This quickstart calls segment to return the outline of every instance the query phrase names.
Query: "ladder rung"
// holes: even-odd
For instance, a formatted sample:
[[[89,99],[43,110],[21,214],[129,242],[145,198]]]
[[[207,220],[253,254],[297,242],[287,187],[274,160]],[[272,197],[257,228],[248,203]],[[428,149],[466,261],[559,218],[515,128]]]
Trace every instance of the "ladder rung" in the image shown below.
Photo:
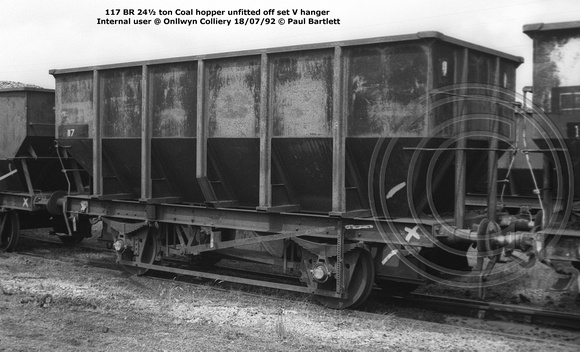
[[[63,172],[67,172],[80,171],[86,171],[83,169],[62,169]]]

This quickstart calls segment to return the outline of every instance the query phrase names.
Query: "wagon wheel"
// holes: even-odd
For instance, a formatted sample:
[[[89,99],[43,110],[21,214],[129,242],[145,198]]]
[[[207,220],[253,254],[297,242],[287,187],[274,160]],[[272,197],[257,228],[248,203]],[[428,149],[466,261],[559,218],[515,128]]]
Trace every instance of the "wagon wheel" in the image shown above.
[[[8,212],[0,212],[0,252],[10,252],[14,250],[18,241],[20,228],[19,223],[19,219],[18,215],[16,211],[12,211]]]
[[[143,275],[150,269],[139,267],[139,264],[153,264],[156,258],[159,248],[156,234],[157,230],[151,227],[145,227],[126,237],[125,242],[126,247],[123,249],[117,252],[117,258],[122,267],[129,273],[133,275]]]
[[[374,278],[374,267],[372,255],[368,250],[360,248],[356,248],[344,255],[344,265],[345,277],[350,277],[345,284],[346,288],[347,298],[344,299],[340,298],[317,295],[314,296],[319,303],[329,308],[338,309],[355,308],[364,302],[368,297],[373,288]],[[330,283],[336,283],[333,279]]]

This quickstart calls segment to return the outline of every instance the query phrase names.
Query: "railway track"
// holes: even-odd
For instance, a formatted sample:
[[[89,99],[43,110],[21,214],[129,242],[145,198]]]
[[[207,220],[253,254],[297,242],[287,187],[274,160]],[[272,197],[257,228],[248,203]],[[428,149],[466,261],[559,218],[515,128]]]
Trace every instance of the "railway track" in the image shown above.
[[[386,301],[379,287],[374,289],[372,304],[366,304],[360,309],[368,313],[374,313],[383,310],[389,310],[386,305],[395,305],[399,307],[410,307],[452,315],[499,321],[508,321],[554,328],[576,329],[580,328],[580,314],[576,314],[515,305],[502,304],[475,300],[420,294],[411,294],[403,296],[391,296]],[[192,281],[192,276],[187,274],[187,269],[173,269],[169,272],[162,273],[155,271],[147,273],[147,277],[156,280],[177,282],[189,285],[205,285],[209,282],[218,283],[211,286],[217,289],[239,289],[233,286],[251,284],[252,278],[258,276],[262,279],[266,276],[270,281],[291,285],[289,280],[293,279],[295,283],[297,278],[292,276],[242,268],[237,265],[226,262],[224,265],[217,265],[209,271],[208,277],[197,277]],[[92,241],[79,243],[75,247],[89,250],[106,252],[112,254],[101,260],[90,260],[89,265],[110,267],[115,265],[111,260],[114,255],[114,251],[101,244]],[[65,246],[57,238],[28,236],[24,235],[22,238],[33,241],[41,242],[60,247]],[[267,290],[259,290],[243,289],[244,294],[256,295],[257,291],[262,297]],[[18,254],[40,257],[46,256],[47,253],[24,251]],[[283,296],[296,295],[304,299],[308,294],[306,289],[302,292],[295,292]],[[268,296],[278,299],[280,290],[272,289]],[[231,277],[233,271],[235,276],[239,278],[238,282],[226,282],[227,277]]]
[[[99,251],[108,251],[114,253],[112,249],[107,248],[107,247],[104,243],[92,238],[87,239],[81,242],[77,243],[73,245],[66,244],[59,240],[57,235],[49,235],[47,229],[46,234],[42,234],[36,233],[31,234],[28,232],[23,232],[19,235],[19,239],[22,239],[27,241],[40,242],[47,244],[63,247],[73,248],[71,247],[80,248],[91,249]],[[28,247],[22,244],[18,247]]]
[[[452,315],[457,315],[489,320],[509,321],[534,325],[557,328],[580,329],[580,314],[575,314],[558,311],[541,309],[516,305],[501,304],[497,303],[457,298],[413,293],[405,296],[390,296],[386,302],[402,306],[424,309]],[[384,294],[380,288],[375,287],[374,293],[380,301],[385,302]],[[283,280],[288,277],[284,275],[266,274],[275,279]],[[265,275],[264,273],[255,271],[254,274]],[[373,304],[373,310],[377,307]],[[366,304],[367,307],[372,305]]]
[[[465,316],[492,320],[509,321],[557,328],[580,329],[580,314],[575,314],[514,305],[501,304],[490,302],[420,294],[411,294],[404,297],[391,297],[392,301],[402,305]]]
[[[559,333],[561,328],[577,330],[580,316],[570,314],[560,319],[551,319],[553,314],[559,314],[559,312],[549,312],[536,309],[465,300],[457,300],[447,297],[432,296],[413,294],[404,297],[392,297],[389,301],[397,306],[395,315],[400,319],[412,321],[421,319],[410,317],[405,313],[400,311],[402,307],[409,307],[432,311],[437,311],[455,316],[462,315],[479,317],[475,320],[492,319],[491,323],[481,327],[467,326],[463,324],[454,325],[453,329],[458,329],[469,332],[474,336],[478,334],[490,334],[494,336],[500,336],[510,339],[516,338],[523,341],[538,343],[551,343],[555,349],[562,347],[576,348],[579,344],[561,340]],[[266,298],[278,302],[282,305],[289,300],[303,301],[305,295],[295,292],[288,293],[283,297],[277,292],[271,291],[244,289],[237,285],[236,290],[244,295],[262,299]],[[382,305],[371,306],[367,304],[351,313],[358,316],[362,315],[371,320],[380,321],[393,314],[391,308],[385,314]],[[165,277],[156,275],[147,277],[151,279],[175,285],[188,285],[207,288],[207,284],[190,282],[184,277]],[[494,325],[493,321],[497,320],[524,323],[519,333],[501,331],[503,327]],[[230,292],[235,284],[220,282],[210,287],[213,291]],[[552,334],[548,333],[541,337],[537,337],[537,329],[534,325],[551,328]],[[453,325],[450,321],[441,324]],[[375,292],[380,294],[380,289],[376,288]],[[497,311],[503,311],[503,314],[498,314]],[[480,314],[483,310],[485,315]],[[580,341],[578,336],[576,341]]]

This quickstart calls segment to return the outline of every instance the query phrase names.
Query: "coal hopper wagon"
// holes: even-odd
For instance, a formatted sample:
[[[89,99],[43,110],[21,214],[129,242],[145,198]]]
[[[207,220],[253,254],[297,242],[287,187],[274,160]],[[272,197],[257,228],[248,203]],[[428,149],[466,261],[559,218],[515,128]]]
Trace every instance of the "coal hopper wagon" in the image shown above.
[[[538,23],[525,25],[523,30],[533,41],[533,85],[524,89],[533,95],[532,102],[529,106],[528,120],[536,122],[530,134],[537,146],[541,159],[540,167],[541,175],[536,185],[539,209],[536,221],[541,239],[545,246],[540,252],[539,259],[556,270],[560,277],[553,287],[555,289],[571,289],[577,281],[580,263],[580,62],[580,22]]]
[[[497,195],[497,161],[514,139],[514,115],[520,113],[514,105],[515,73],[523,59],[446,36],[435,31],[413,34],[348,41],[77,68],[51,70],[56,82],[56,140],[90,174],[89,192],[63,195],[60,200],[69,221],[102,221],[102,236],[111,241],[121,265],[136,274],[157,270],[310,293],[321,303],[332,308],[352,308],[364,302],[376,282],[386,292],[407,292],[428,281],[464,276],[463,284],[473,288],[492,278],[483,261],[509,245],[510,251],[529,248],[522,236],[496,237]],[[266,268],[287,278],[282,283],[264,274],[249,278],[216,272],[213,265],[225,258]],[[466,194],[485,188],[487,211],[466,209]],[[481,255],[473,271],[465,253],[476,243]]]
[[[82,182],[88,183],[87,174],[76,163],[65,150],[55,144],[54,90],[31,87],[0,88],[0,251],[10,251],[14,249],[18,241],[20,229],[51,227],[65,243],[77,242],[90,231],[90,222],[72,224],[65,220],[64,209],[61,202],[64,195],[83,193],[86,189]]]

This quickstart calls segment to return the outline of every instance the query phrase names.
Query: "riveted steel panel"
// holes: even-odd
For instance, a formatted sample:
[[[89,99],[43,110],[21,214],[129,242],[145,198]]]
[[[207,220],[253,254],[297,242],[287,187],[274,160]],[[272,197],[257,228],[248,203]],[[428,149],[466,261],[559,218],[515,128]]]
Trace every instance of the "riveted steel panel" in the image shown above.
[[[433,45],[432,63],[433,69],[433,88],[440,90],[444,93],[434,94],[430,97],[432,105],[437,106],[431,110],[431,115],[429,119],[430,129],[440,127],[440,136],[452,136],[458,132],[454,130],[455,124],[451,119],[472,116],[478,114],[483,115],[491,113],[491,108],[494,108],[494,115],[500,115],[508,124],[500,124],[498,133],[510,140],[514,139],[513,112],[508,102],[514,101],[514,92],[516,81],[516,69],[520,63],[499,58],[486,51],[464,50],[466,48],[436,41]],[[465,132],[485,131],[490,129],[484,124],[471,121],[465,127]],[[482,96],[482,99],[460,99],[462,94],[466,96],[470,94]],[[491,100],[498,100],[504,103],[492,104]],[[478,87],[486,87],[478,90]],[[467,61],[467,67],[464,66]]]
[[[31,89],[21,88],[19,89],[8,89],[0,90],[0,159],[13,158],[17,156],[19,149],[23,147],[23,143],[28,139],[28,143],[32,143],[40,137],[54,138],[55,129],[54,100],[54,91],[41,89]],[[45,155],[44,151],[39,150],[40,155]]]
[[[205,111],[208,124],[209,137],[233,137],[237,138],[252,137],[258,137],[259,131],[260,77],[260,56],[211,61],[206,63],[206,102]]]
[[[348,56],[347,88],[348,124],[348,136],[418,136],[424,134],[427,123],[424,114],[425,104],[419,105],[412,103],[427,92],[429,79],[429,47],[424,43],[392,43],[384,45],[373,45],[350,48],[347,52]]]
[[[27,121],[28,119],[27,132],[27,136],[41,136],[54,138],[55,132],[55,112],[54,114],[55,101],[54,92],[41,92],[29,91],[27,94]]]
[[[152,114],[151,166],[152,194],[153,198],[176,197],[186,202],[202,203],[204,199],[200,188],[197,182],[192,182],[196,177],[196,164],[195,160],[196,150],[197,106],[197,62],[184,62],[182,63],[169,63],[161,65],[156,65],[149,68],[150,80],[149,99],[148,104]]]
[[[141,129],[141,67],[130,68],[111,70],[102,72],[100,77],[101,81],[102,93],[100,104],[102,104],[103,137],[141,137]]]
[[[93,72],[79,72],[64,74],[54,78],[56,87],[55,102],[56,136],[62,145],[70,146],[69,153],[71,153],[83,168],[92,175],[93,169],[93,139],[95,135],[95,105],[93,99]]]
[[[331,137],[332,115],[333,51],[325,50],[323,51],[311,51],[276,55],[271,58],[271,70],[273,78],[272,97],[273,136],[296,137]]]
[[[261,85],[261,56],[250,56],[206,61],[204,67],[205,72],[204,101],[204,118],[207,125],[208,137],[206,146],[207,150],[208,179],[213,184],[217,199],[235,201],[238,206],[255,208],[258,204],[259,170],[259,129]]]
[[[270,60],[271,82],[270,105],[273,132],[272,149],[279,159],[278,167],[286,183],[284,187],[293,192],[302,211],[326,213],[332,211],[332,156],[333,82],[333,72],[334,50],[310,50],[273,55]]]
[[[282,171],[293,189],[302,210],[311,212],[326,213],[332,211],[332,139],[316,137],[302,138],[295,137],[293,138],[274,138],[272,141],[272,147],[279,157]]]
[[[103,193],[108,194],[129,193],[135,197],[139,197],[141,186],[141,177],[140,173],[141,167],[141,140],[137,138],[103,138],[102,148],[103,152]]]
[[[169,64],[150,67],[151,87],[151,94],[150,101],[153,118],[153,137],[195,137],[196,133],[197,85],[197,62],[185,62],[187,63]]]
[[[17,151],[20,147],[26,136],[26,93],[22,91],[18,92],[0,92],[0,126],[2,126],[2,132],[0,140],[0,159],[5,159],[14,157]]]
[[[152,141],[152,148],[151,175],[152,179],[158,181],[153,181],[153,198],[174,197],[178,197],[185,202],[194,203],[204,203],[204,198],[201,190],[196,180],[196,165],[195,161],[196,149],[196,138],[154,138]]]
[[[142,80],[141,67],[124,68],[104,71],[99,73],[99,85],[100,89],[99,100],[100,109],[99,116],[103,132],[102,147],[102,160],[103,194],[129,193],[136,197],[140,194],[141,184],[141,132],[142,119],[141,115],[142,103],[142,95],[141,88]]]
[[[74,132],[70,135],[67,135],[68,130],[67,126],[86,126],[88,135],[80,137],[89,138],[93,138],[94,134],[94,126],[93,122],[95,115],[93,101],[93,76],[92,72],[79,72],[58,76],[55,83],[56,87],[56,98],[55,112],[59,138],[78,137]]]
[[[208,175],[211,181],[221,181],[229,190],[239,206],[254,208],[258,206],[259,180],[259,138],[229,138],[208,138],[208,147],[211,160],[208,163]],[[218,194],[218,199],[228,199],[228,194]],[[220,188],[216,188],[216,192],[220,192]]]
[[[514,93],[508,94],[503,89],[508,87],[515,88],[515,74],[510,74],[510,68],[516,69],[504,64],[496,57],[486,53],[469,51],[467,61],[467,86],[463,93],[469,96],[478,97],[466,99],[461,110],[456,112],[455,116],[469,118],[465,127],[465,132],[480,133],[485,138],[484,132],[492,131],[491,120],[492,115],[501,117],[506,123],[501,123],[495,127],[498,133],[510,141],[515,141],[515,122],[513,108],[509,103],[515,101]],[[482,118],[474,118],[479,115]]]

